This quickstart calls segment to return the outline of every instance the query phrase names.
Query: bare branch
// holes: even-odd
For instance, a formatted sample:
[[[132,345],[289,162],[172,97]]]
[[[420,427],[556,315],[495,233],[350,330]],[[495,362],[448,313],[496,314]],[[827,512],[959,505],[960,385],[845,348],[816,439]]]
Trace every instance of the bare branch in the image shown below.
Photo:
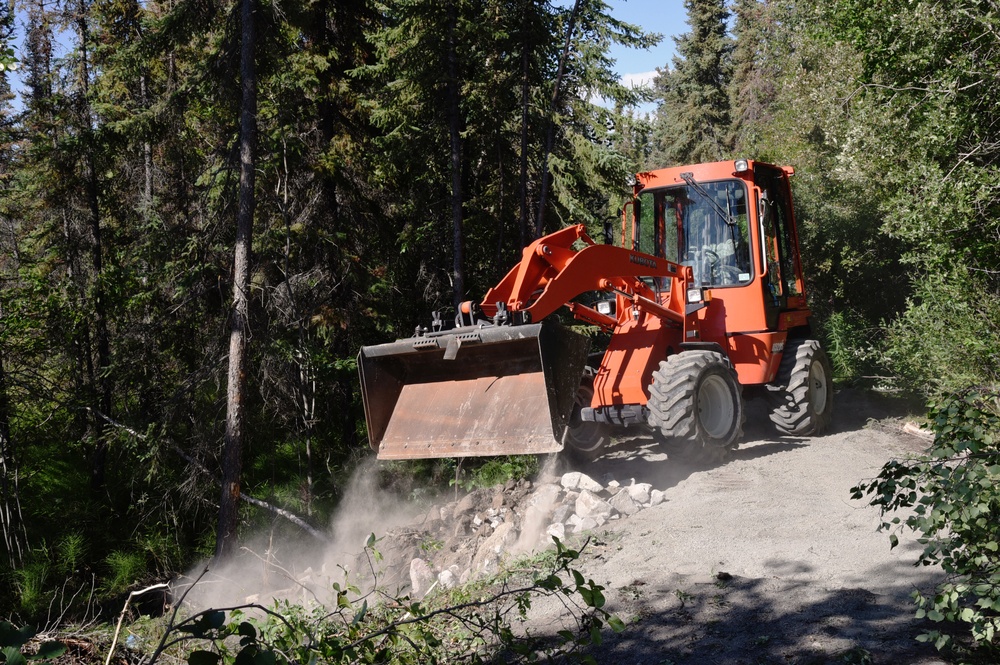
[[[293,513],[287,510],[240,492],[239,499],[257,507],[262,508],[289,521],[321,542],[330,543],[329,537]],[[177,454],[212,480],[215,485],[221,487],[222,483],[215,475],[197,460],[189,455],[170,438],[164,437],[163,441]],[[111,425],[126,432],[133,437],[143,441],[149,440],[147,436],[97,410],[85,406],[84,409],[93,413]]]

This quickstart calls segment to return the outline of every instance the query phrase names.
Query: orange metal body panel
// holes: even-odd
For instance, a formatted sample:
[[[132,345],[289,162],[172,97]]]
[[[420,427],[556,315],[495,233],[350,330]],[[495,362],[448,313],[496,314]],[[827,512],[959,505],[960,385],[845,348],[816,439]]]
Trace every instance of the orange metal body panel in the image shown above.
[[[652,374],[661,360],[666,358],[670,346],[676,346],[682,336],[679,328],[666,326],[660,317],[641,315],[638,319],[627,317],[616,326],[594,381],[594,395],[591,405],[595,407],[630,404],[645,404],[648,400],[648,387],[652,380]]]
[[[788,297],[787,308],[780,313],[778,329],[768,330],[765,309],[767,295],[764,279],[767,267],[760,264],[760,249],[764,241],[756,204],[761,193],[753,181],[753,161],[746,172],[736,173],[732,160],[664,169],[638,174],[638,190],[685,185],[681,173],[690,173],[697,182],[709,182],[736,178],[745,181],[752,204],[748,206],[748,225],[755,268],[752,280],[745,284],[709,289],[706,294],[707,306],[696,313],[698,336],[693,340],[688,337],[679,341],[717,342],[728,354],[742,385],[757,385],[774,381],[789,329],[807,325],[810,313],[806,303],[804,280],[800,271],[794,275],[798,295]],[[794,251],[798,254],[798,239],[793,216],[791,229]],[[791,169],[783,168],[786,179],[792,173]],[[637,403],[645,403],[649,392],[644,390],[644,399]],[[671,347],[670,342],[658,346]]]

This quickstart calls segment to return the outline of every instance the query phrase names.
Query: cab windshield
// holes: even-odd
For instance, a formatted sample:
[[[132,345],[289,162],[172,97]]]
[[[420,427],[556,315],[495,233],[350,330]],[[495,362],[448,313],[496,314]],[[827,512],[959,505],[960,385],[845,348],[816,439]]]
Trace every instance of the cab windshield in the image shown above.
[[[692,267],[696,284],[709,287],[739,286],[750,282],[753,276],[748,230],[746,185],[739,179],[663,188],[641,192],[638,201],[638,227],[635,242],[637,250]]]

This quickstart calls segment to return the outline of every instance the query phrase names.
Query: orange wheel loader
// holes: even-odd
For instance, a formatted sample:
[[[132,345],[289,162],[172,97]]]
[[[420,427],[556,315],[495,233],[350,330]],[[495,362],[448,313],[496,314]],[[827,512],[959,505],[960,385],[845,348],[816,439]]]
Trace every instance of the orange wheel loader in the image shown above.
[[[597,243],[577,224],[536,240],[523,250],[522,260],[478,303],[463,302],[452,326],[435,314],[430,327],[418,328],[415,337],[360,349],[359,368],[370,443],[380,459],[398,459],[547,453],[564,450],[583,462],[600,455],[617,428],[647,427],[673,457],[719,462],[740,443],[744,418],[744,396],[764,394],[771,419],[780,432],[797,436],[819,435],[830,424],[833,392],[829,359],[811,330],[789,181],[794,169],[748,160],[734,160],[638,173],[631,200],[624,206],[618,246],[609,227],[603,244]],[[611,333],[603,353],[592,353],[590,338],[560,325],[555,314],[561,307],[578,320]]]

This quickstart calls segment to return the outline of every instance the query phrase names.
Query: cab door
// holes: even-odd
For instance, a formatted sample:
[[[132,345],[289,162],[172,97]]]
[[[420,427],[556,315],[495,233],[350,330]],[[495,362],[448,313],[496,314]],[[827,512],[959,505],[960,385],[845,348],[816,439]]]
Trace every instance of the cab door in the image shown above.
[[[768,329],[777,330],[780,313],[789,309],[790,301],[798,303],[803,293],[802,273],[794,224],[790,188],[787,174],[780,168],[767,164],[756,163],[754,167],[754,180],[760,192],[758,208],[762,234],[762,253],[758,258],[762,263],[759,270],[764,273],[763,287],[765,306],[765,318]]]

